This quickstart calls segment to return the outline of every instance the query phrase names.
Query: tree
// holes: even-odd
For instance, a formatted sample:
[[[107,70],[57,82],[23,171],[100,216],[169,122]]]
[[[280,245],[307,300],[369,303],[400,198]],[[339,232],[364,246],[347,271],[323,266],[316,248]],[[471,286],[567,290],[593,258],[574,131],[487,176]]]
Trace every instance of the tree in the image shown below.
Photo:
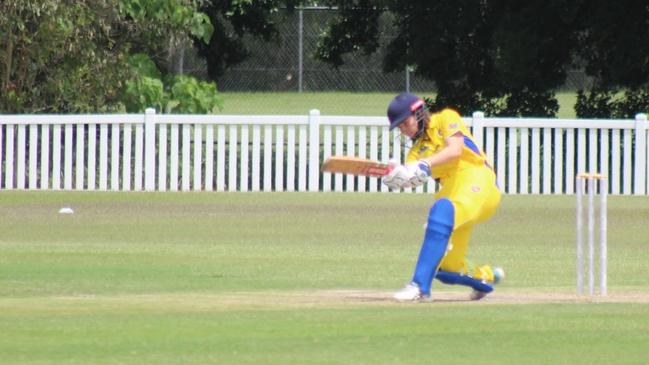
[[[148,55],[156,61],[169,38],[194,36],[208,42],[212,28],[208,18],[196,10],[199,4],[195,1],[185,0],[4,0],[0,6],[0,111],[12,113],[29,112],[90,112],[124,110],[124,93],[128,84],[139,77],[131,66],[131,55],[140,52]]]
[[[379,29],[378,25],[384,9],[374,5],[374,1],[363,0],[356,2],[330,2],[330,5],[338,5],[339,18],[329,26],[328,30],[321,39],[316,52],[316,58],[337,67],[344,65],[343,54],[361,50],[366,56],[379,50]]]
[[[207,15],[215,27],[211,40],[207,43],[195,42],[199,55],[207,60],[207,68],[210,79],[215,80],[224,73],[227,68],[243,61],[249,54],[242,40],[245,34],[249,34],[267,41],[278,41],[278,31],[271,18],[272,14],[276,13],[280,6],[292,11],[297,6],[308,3],[310,1],[298,0],[237,0],[233,1],[223,0],[209,0],[199,9]]]
[[[579,90],[576,107],[577,115],[581,117],[609,117],[632,118],[637,112],[649,112],[649,22],[649,6],[645,0],[623,0],[616,2],[608,2],[600,0],[592,0],[584,10],[583,23],[580,34],[580,46],[577,53],[582,60],[587,74],[593,78],[593,85],[587,90]]]
[[[214,28],[208,16],[197,9],[204,1],[172,0],[120,0],[126,15],[145,31],[133,39],[133,50],[140,52],[129,56],[129,63],[133,77],[127,81],[122,100],[127,111],[141,111],[148,107],[156,107],[159,111],[185,113],[215,113],[222,108],[222,100],[217,96],[216,85],[212,82],[198,81],[194,77],[175,74],[167,56],[169,45],[188,42],[191,38],[201,45],[210,41]]]
[[[571,65],[572,50],[576,45],[576,35],[573,28],[584,1],[554,0],[532,0],[524,2],[512,0],[487,0],[478,2],[471,0],[408,1],[404,0],[364,1],[328,1],[329,5],[341,8],[339,19],[331,24],[320,45],[316,57],[335,66],[340,66],[342,54],[361,49],[370,52],[376,51],[377,34],[373,31],[381,13],[388,11],[393,14],[398,36],[386,46],[388,50],[384,62],[384,70],[388,72],[401,70],[407,65],[414,66],[418,74],[433,80],[437,86],[437,99],[429,101],[432,109],[452,105],[465,114],[478,109],[494,115],[521,115],[554,116],[559,108],[554,93],[565,81],[567,68]]]
[[[495,77],[498,87],[506,94],[506,103],[500,114],[515,115],[554,116],[558,110],[558,103],[555,97],[555,91],[565,83],[568,68],[571,68],[573,52],[577,45],[576,33],[574,29],[583,7],[582,1],[558,0],[550,1],[530,1],[526,2],[506,1],[498,12],[502,15],[499,20],[493,37],[495,68]]]
[[[101,105],[110,105],[118,97],[119,82],[127,77],[119,66],[124,57],[123,49],[124,44],[111,41],[111,33],[116,31],[111,20],[114,14],[110,7],[99,3],[61,3],[57,1],[9,0],[0,4],[0,35],[1,87],[0,106],[4,112],[78,110],[93,107],[101,110]],[[96,93],[102,86],[105,92]]]

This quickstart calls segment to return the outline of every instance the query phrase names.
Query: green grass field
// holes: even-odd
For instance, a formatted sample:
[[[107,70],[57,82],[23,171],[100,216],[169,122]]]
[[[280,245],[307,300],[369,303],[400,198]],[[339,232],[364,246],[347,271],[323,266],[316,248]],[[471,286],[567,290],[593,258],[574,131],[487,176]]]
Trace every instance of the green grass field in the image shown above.
[[[312,109],[319,109],[322,115],[350,115],[373,116],[384,116],[389,102],[397,94],[391,93],[362,93],[340,92],[305,93],[246,93],[222,92],[218,94],[223,98],[224,104],[223,114],[276,114],[305,115]],[[575,118],[574,105],[576,101],[576,94],[572,92],[563,92],[556,94],[560,107],[557,118]],[[433,93],[420,93],[419,96],[434,97]]]
[[[506,281],[482,302],[467,302],[468,290],[434,284],[434,303],[400,304],[389,299],[392,292],[407,283],[416,257],[431,196],[414,194],[328,193],[138,193],[4,192],[0,199],[0,364],[498,364],[642,364],[649,358],[649,251],[646,246],[649,229],[649,198],[611,196],[609,200],[609,297],[591,299],[575,297],[574,196],[504,196],[500,210],[492,220],[476,229],[471,249],[472,260],[502,265],[507,273]],[[62,206],[73,207],[74,215],[57,214]]]

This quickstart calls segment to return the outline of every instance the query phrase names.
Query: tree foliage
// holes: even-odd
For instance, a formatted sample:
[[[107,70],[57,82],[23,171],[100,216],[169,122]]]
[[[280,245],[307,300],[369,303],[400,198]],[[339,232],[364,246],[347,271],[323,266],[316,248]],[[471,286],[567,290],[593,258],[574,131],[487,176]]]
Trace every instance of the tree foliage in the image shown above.
[[[268,41],[279,41],[276,23],[272,19],[272,15],[276,13],[280,7],[292,10],[297,6],[309,2],[300,0],[206,0],[200,10],[206,14],[214,25],[214,31],[211,39],[208,43],[194,42],[199,54],[207,60],[207,69],[210,79],[215,80],[224,73],[227,68],[243,61],[249,54],[242,37],[247,34]]]
[[[344,55],[351,52],[374,53],[380,48],[381,17],[388,12],[398,35],[388,44],[383,64],[385,71],[400,71],[407,67],[415,69],[418,74],[435,81],[439,93],[429,103],[432,108],[452,106],[465,113],[481,109],[491,115],[555,116],[559,107],[554,93],[565,83],[567,71],[578,66],[593,78],[593,87],[578,92],[577,115],[583,117],[627,117],[649,108],[649,7],[645,0],[531,0],[527,1],[503,0],[325,0],[317,3],[337,7],[338,14],[321,38],[315,57],[336,67],[342,65]],[[168,48],[191,38],[199,52],[207,61],[209,77],[214,81],[230,66],[242,61],[249,54],[241,39],[248,34],[269,41],[279,41],[275,15],[279,8],[291,10],[299,6],[315,5],[311,0],[3,0],[0,5],[0,112],[49,112],[140,111],[149,106],[171,112],[215,112],[220,104],[214,84],[171,74],[168,64]]]
[[[378,25],[382,10],[372,4],[372,0],[362,0],[358,2],[340,2],[338,10],[339,16],[336,22],[332,23],[325,34],[321,39],[315,57],[336,67],[340,66],[344,63],[342,55],[346,53],[360,51],[367,55],[376,52],[379,46],[379,30]]]
[[[326,3],[340,8],[339,17],[329,26],[315,56],[335,67],[341,65],[343,55],[360,49],[370,53],[377,50],[377,24],[382,13],[392,12],[397,35],[388,45],[384,63],[384,71],[401,71],[406,66],[413,66],[418,74],[433,80],[437,86],[437,97],[429,102],[432,109],[451,105],[465,114],[479,109],[493,115],[522,116],[554,116],[559,111],[555,93],[566,81],[567,70],[584,65],[587,72],[596,79],[596,88],[588,92],[580,91],[583,110],[588,110],[588,101],[606,99],[608,94],[622,95],[621,101],[613,102],[614,108],[632,110],[642,108],[649,72],[649,7],[643,0],[625,0],[621,2],[574,0],[484,0],[479,2],[471,0],[361,0],[353,1],[331,0]]]
[[[25,112],[89,112],[122,110],[137,111],[150,105],[135,105],[125,98],[126,91],[135,87],[132,83],[147,84],[148,88],[157,83],[150,80],[140,80],[135,68],[131,67],[131,55],[135,53],[147,54],[153,60],[158,62],[169,39],[194,37],[208,42],[213,28],[208,17],[197,10],[200,3],[188,0],[4,0],[0,5],[0,111],[12,113]]]
[[[617,2],[610,2],[598,0],[589,1],[583,16],[584,22],[580,37],[579,55],[583,60],[587,74],[594,79],[593,86],[588,90],[579,90],[576,107],[577,115],[581,117],[610,117],[631,118],[638,112],[649,112],[649,4],[642,0],[621,0]]]

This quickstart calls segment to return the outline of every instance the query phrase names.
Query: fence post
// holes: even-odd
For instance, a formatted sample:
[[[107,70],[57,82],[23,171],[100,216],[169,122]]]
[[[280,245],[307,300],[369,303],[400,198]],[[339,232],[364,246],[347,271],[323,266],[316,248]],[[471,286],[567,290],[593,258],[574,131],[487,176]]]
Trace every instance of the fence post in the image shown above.
[[[298,13],[299,17],[298,24],[299,31],[298,36],[299,34],[298,43],[298,92],[301,93],[303,92],[303,51],[304,33],[303,12],[303,8],[300,8]]]
[[[144,147],[145,153],[145,191],[155,191],[155,154],[156,148],[155,143],[156,111],[152,108],[146,108],[144,117],[145,139]]]
[[[472,134],[478,146],[481,150],[484,150],[484,145],[483,141],[484,131],[483,123],[484,117],[484,113],[479,111],[473,113],[472,118],[473,116],[472,123]]]
[[[320,112],[316,108],[309,111],[309,148],[308,189],[310,191],[318,191],[319,187],[320,157],[320,141],[319,137],[320,123]]]
[[[647,157],[647,115],[642,113],[635,116],[635,154],[634,179],[634,195],[644,195],[646,192]]]

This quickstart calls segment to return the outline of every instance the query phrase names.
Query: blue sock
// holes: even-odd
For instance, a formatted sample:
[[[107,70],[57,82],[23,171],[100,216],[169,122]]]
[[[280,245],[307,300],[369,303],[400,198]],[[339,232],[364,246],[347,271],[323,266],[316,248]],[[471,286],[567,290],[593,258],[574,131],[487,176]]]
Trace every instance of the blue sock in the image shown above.
[[[446,284],[455,285],[461,285],[468,286],[472,288],[477,291],[488,293],[493,291],[493,285],[460,273],[443,271],[439,270],[436,275],[435,278],[442,282]]]
[[[419,286],[423,294],[429,295],[433,277],[441,261],[445,254],[449,239],[453,229],[454,221],[454,207],[450,200],[444,198],[436,201],[429,211],[428,221],[426,230],[412,281]]]

